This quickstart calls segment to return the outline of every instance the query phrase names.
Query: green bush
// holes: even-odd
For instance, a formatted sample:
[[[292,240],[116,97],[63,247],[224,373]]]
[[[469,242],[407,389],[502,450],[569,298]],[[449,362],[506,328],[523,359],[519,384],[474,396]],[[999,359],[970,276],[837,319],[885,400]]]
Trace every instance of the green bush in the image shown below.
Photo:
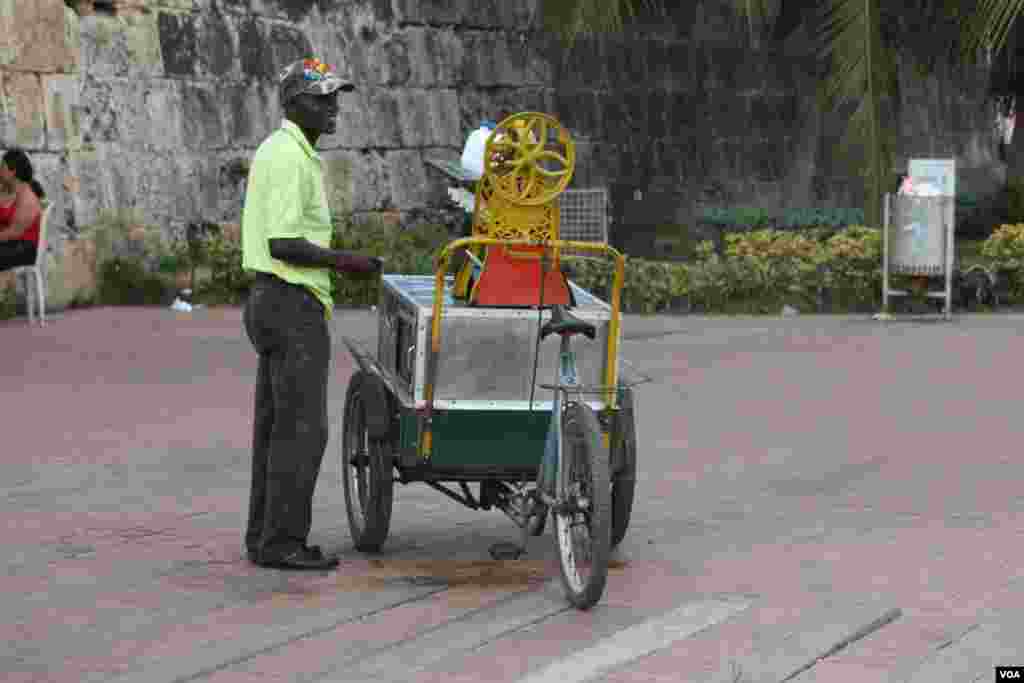
[[[689,290],[691,301],[706,312],[772,313],[788,304],[800,310],[815,310],[820,292],[831,291],[834,309],[858,309],[878,304],[880,299],[881,276],[880,230],[852,226],[833,234],[829,230],[792,232],[788,231],[760,230],[726,236],[724,255],[717,254],[708,240],[698,245],[696,261],[689,266]]]
[[[16,303],[17,299],[15,286],[12,282],[0,290],[0,320],[7,320],[16,317]]]
[[[826,258],[825,262],[826,269],[824,285],[831,292],[833,305],[840,310],[855,310],[879,306],[881,302],[882,275],[881,260],[882,243],[880,230],[861,226],[852,226],[828,238],[825,244]]]
[[[147,269],[157,270],[161,261],[171,254],[171,248],[160,229],[146,223],[139,212],[128,209],[102,210],[94,222],[83,229],[80,236],[91,241],[95,247],[97,271],[105,262],[115,259],[140,261]]]
[[[820,242],[807,235],[787,231],[759,230],[747,233],[727,235],[725,252],[729,265],[728,272],[736,281],[730,292],[742,299],[760,302],[756,309],[777,309],[786,303],[804,309],[814,304],[821,281],[821,266],[826,259],[826,253]]]
[[[628,312],[649,314],[668,309],[675,298],[685,296],[688,290],[689,279],[685,264],[655,262],[627,258],[625,266],[622,307]]]
[[[653,313],[669,309],[676,300],[687,295],[689,291],[689,270],[686,264],[657,262],[627,257],[625,263],[622,294],[622,310],[634,313]],[[613,263],[604,259],[565,257],[571,269],[570,279],[577,285],[609,302],[613,283]]]
[[[989,238],[982,244],[981,255],[990,260],[994,266],[1017,270],[1024,267],[1024,224],[1005,224],[997,228]]]
[[[96,301],[102,305],[156,305],[165,304],[172,293],[166,281],[155,273],[148,271],[140,259],[112,257],[103,262],[99,269],[99,279]]]
[[[201,255],[197,262],[206,266],[209,270],[209,277],[198,283],[194,294],[195,300],[207,304],[238,304],[244,301],[253,280],[253,276],[242,269],[242,251],[240,242],[229,238],[220,231],[215,229],[201,241]]]
[[[684,297],[708,313],[776,313],[786,304],[805,310],[816,310],[821,292],[830,291],[833,311],[865,309],[880,304],[881,282],[881,235],[879,230],[855,225],[838,231],[831,226],[797,232],[761,229],[727,236],[723,254],[717,254],[708,240],[698,245],[691,263],[668,263],[635,258],[626,258],[622,295],[622,310],[631,313],[652,313],[669,310]],[[388,257],[386,272],[427,275],[433,273],[433,258],[450,237],[442,226],[420,225],[403,232],[380,221],[369,221],[362,224],[338,226],[332,243],[335,248]],[[570,278],[578,285],[605,300],[611,300],[612,262],[600,259],[563,256],[571,271]],[[377,302],[378,278],[335,276],[336,300],[340,305],[367,305]]]
[[[689,286],[691,303],[707,312],[724,309],[726,303],[732,296],[732,290],[735,279],[727,260],[716,252],[711,241],[704,240],[696,248],[696,260],[689,268]]]
[[[1010,295],[1013,300],[1018,301],[1024,299],[1024,224],[1001,224],[981,246],[981,255],[988,260],[990,269],[997,271],[1009,279]]]
[[[332,248],[385,258],[384,272],[415,275],[429,275],[434,273],[434,259],[441,248],[452,240],[447,228],[441,225],[424,223],[412,225],[404,229],[376,217],[371,217],[356,223],[348,221],[336,222],[331,244]],[[343,306],[366,306],[378,303],[380,278],[337,273],[332,271],[333,292],[336,304]]]
[[[88,239],[94,244],[96,252],[95,271],[97,282],[97,292],[94,302],[103,305],[137,305],[165,303],[171,293],[169,283],[157,274],[161,262],[169,257],[171,250],[159,229],[144,222],[139,213],[133,210],[122,209],[102,211],[94,222],[82,230],[82,237]]]

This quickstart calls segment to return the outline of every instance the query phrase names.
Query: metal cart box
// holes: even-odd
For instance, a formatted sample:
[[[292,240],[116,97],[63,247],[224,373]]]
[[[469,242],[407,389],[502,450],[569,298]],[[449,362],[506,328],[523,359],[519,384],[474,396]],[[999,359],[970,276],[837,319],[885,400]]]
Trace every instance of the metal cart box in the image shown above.
[[[430,461],[435,469],[466,468],[471,471],[485,464],[489,468],[535,471],[540,458],[537,444],[543,444],[550,416],[550,396],[538,388],[531,397],[534,359],[538,359],[537,382],[554,375],[559,341],[556,334],[541,343],[538,357],[536,350],[538,311],[526,308],[473,307],[452,299],[449,293],[454,281],[448,277],[444,301],[441,344],[436,371],[437,383],[433,403],[435,452]],[[435,279],[431,276],[383,275],[378,314],[377,366],[400,405],[399,452],[414,453],[420,434],[417,414],[426,407],[425,389]],[[605,383],[612,307],[570,281],[576,304],[573,314],[596,325],[598,332],[594,341],[580,337],[575,345],[580,384],[599,385]],[[602,394],[587,394],[583,401],[597,412],[608,408]],[[549,310],[541,311],[541,324],[550,318]]]
[[[538,311],[526,308],[473,307],[452,299],[449,292],[454,280],[448,277],[446,288],[434,405],[438,410],[531,410],[531,389],[538,318]],[[432,276],[384,275],[379,303],[377,359],[395,393],[406,408],[425,407],[424,388],[435,282]],[[580,339],[577,346],[577,359],[581,383],[595,385],[604,383],[612,307],[570,281],[576,303],[573,314],[596,325],[599,332],[595,340]],[[558,339],[551,337],[541,343],[537,377],[546,378],[553,374]],[[605,407],[599,396],[589,403],[597,410]],[[548,403],[534,398],[533,411]],[[546,310],[540,314],[542,322],[550,318],[550,312]]]

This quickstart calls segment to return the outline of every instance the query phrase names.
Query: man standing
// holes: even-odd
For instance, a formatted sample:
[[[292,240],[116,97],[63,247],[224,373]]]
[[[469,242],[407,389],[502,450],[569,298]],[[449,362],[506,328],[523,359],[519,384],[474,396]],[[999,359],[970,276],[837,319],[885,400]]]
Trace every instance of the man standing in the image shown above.
[[[325,557],[318,547],[307,545],[315,486],[328,437],[327,400],[330,340],[327,324],[333,310],[330,269],[353,273],[375,273],[381,270],[381,260],[329,249],[332,230],[320,158],[314,148],[321,134],[336,132],[339,109],[338,92],[354,88],[317,59],[304,59],[288,65],[279,75],[279,94],[285,117],[283,124],[260,145],[251,164],[242,219],[243,267],[256,275],[244,312],[245,329],[259,356],[254,417],[252,480],[246,543],[249,560],[261,566],[294,569],[329,569],[338,565],[337,557]]]

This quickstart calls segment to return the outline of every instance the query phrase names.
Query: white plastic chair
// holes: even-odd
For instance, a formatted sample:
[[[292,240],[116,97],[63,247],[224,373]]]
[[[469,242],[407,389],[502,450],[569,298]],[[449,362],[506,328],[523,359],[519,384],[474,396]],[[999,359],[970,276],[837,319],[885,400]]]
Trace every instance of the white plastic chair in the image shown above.
[[[47,250],[47,232],[49,220],[54,204],[49,202],[44,208],[41,221],[36,261],[33,265],[20,266],[12,269],[17,277],[24,272],[26,279],[25,293],[30,323],[35,322],[35,309],[33,303],[32,288],[28,280],[29,274],[34,275],[36,296],[38,301],[40,325],[45,325],[45,286],[42,269],[46,266]]]

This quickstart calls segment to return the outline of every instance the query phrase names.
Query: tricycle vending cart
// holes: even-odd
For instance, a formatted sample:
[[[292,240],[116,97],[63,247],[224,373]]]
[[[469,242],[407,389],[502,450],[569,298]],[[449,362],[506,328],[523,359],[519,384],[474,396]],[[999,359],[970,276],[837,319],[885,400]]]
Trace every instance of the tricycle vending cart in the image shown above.
[[[477,187],[472,236],[453,241],[439,252],[434,276],[385,275],[382,282],[376,355],[345,339],[359,367],[350,380],[345,402],[342,475],[348,518],[357,550],[379,551],[389,531],[394,483],[423,482],[471,509],[500,509],[522,529],[519,543],[495,544],[491,556],[515,558],[524,552],[528,535],[540,535],[551,513],[565,594],[574,606],[587,610],[603,594],[610,550],[622,540],[628,527],[635,484],[636,442],[632,386],[619,378],[620,301],[625,257],[606,244],[558,240],[556,195],[567,185],[574,163],[572,141],[556,120],[543,114],[524,113],[502,120],[486,143],[485,175]],[[610,305],[570,281],[558,266],[569,251],[608,257],[613,263]],[[448,275],[449,260],[457,253],[466,257],[457,275]],[[537,377],[552,378],[552,383],[537,384]]]

